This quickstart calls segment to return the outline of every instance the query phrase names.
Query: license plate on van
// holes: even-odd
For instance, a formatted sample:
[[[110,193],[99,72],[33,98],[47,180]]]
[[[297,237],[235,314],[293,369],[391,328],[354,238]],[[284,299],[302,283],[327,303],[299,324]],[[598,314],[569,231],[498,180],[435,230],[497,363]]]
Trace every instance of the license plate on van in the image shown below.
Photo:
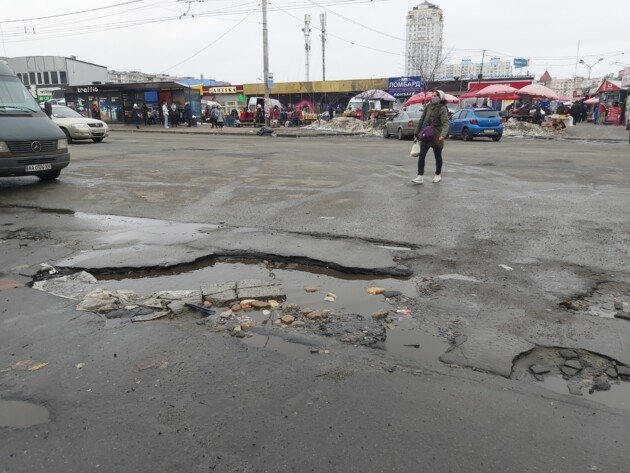
[[[41,164],[27,165],[25,169],[26,172],[33,172],[51,170],[53,166],[49,163],[43,163],[45,164]]]

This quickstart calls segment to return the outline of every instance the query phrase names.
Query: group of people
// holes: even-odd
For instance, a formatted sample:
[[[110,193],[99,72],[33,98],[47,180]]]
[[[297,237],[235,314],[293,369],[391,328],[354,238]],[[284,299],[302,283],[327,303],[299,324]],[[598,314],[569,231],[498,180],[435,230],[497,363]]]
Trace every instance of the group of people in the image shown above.
[[[156,108],[148,107],[144,102],[141,107],[135,102],[133,106],[132,115],[134,125],[139,128],[142,120],[145,126],[163,124],[164,128],[177,127],[182,123],[186,123],[188,127],[192,127],[193,114],[189,103],[187,102],[182,110],[174,102],[169,106],[166,101],[162,103],[161,112]]]
[[[210,123],[212,128],[222,129],[224,125],[226,119],[225,114],[222,107],[218,105],[215,105],[211,107],[208,105],[206,105],[203,115],[203,119],[205,123]]]
[[[586,104],[582,101],[575,101],[570,108],[567,107],[562,104],[558,106],[559,109],[562,105],[563,110],[556,110],[558,114],[569,114],[573,119],[573,124],[575,125],[581,122],[587,122],[588,110]],[[562,111],[565,113],[560,113]]]

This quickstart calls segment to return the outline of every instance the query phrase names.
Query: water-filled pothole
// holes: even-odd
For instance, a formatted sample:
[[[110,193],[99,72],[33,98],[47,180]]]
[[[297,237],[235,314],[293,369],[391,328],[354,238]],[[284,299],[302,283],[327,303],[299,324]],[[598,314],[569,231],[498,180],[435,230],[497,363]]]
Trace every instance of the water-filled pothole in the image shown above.
[[[583,394],[586,398],[614,408],[624,409],[630,411],[630,383],[626,382],[613,382],[610,390],[602,391],[595,390],[591,392],[587,382],[584,387]],[[561,394],[571,394],[566,379],[559,375],[545,376],[545,378],[542,384],[548,390]]]
[[[104,272],[93,274],[99,281],[99,285],[111,290],[130,289],[145,297],[159,290],[181,290],[198,289],[205,285],[250,279],[271,280],[281,285],[285,292],[287,303],[319,310],[336,310],[369,316],[373,313],[393,307],[381,296],[374,296],[367,294],[366,289],[371,286],[380,286],[389,290],[400,291],[404,297],[411,298],[416,296],[415,280],[407,278],[382,278],[372,275],[348,274],[322,267],[304,265],[291,263],[273,262],[261,265],[258,261],[243,259],[221,259],[212,261],[201,262],[180,268],[170,268],[110,273]],[[335,301],[324,301],[325,295],[330,292],[336,295]],[[305,287],[316,287],[318,291],[311,293],[305,291]]]
[[[223,258],[170,268],[148,268],[143,270],[111,271],[103,270],[94,275],[98,281],[88,284],[78,283],[78,299],[94,289],[103,289],[111,291],[131,290],[143,299],[161,291],[198,291],[211,285],[218,285],[231,281],[257,280],[281,286],[283,296],[275,299],[281,303],[279,307],[249,308],[224,315],[237,300],[225,304],[215,303],[213,307],[218,313],[204,320],[210,329],[232,333],[237,325],[248,324],[246,333],[239,335],[248,346],[266,348],[282,352],[292,357],[309,355],[327,350],[329,337],[350,344],[379,348],[414,361],[435,361],[448,347],[446,340],[438,333],[428,333],[420,328],[415,307],[419,284],[426,285],[424,279],[386,277],[362,274],[349,274],[319,266],[311,266],[283,261],[266,261]],[[130,318],[112,318],[107,315],[106,328],[119,327],[129,322]],[[368,288],[380,287],[388,292],[370,295]],[[294,318],[292,322],[282,324],[280,319],[287,314]],[[309,318],[311,311],[322,313],[318,316]]]
[[[49,422],[49,415],[48,411],[45,407],[25,401],[7,400],[0,400],[0,428],[4,427],[15,428],[25,428]]]
[[[579,396],[616,408],[630,410],[630,368],[612,359],[586,350],[575,349],[539,347],[519,356],[513,366],[511,378],[526,381],[539,381],[546,388],[554,392]]]

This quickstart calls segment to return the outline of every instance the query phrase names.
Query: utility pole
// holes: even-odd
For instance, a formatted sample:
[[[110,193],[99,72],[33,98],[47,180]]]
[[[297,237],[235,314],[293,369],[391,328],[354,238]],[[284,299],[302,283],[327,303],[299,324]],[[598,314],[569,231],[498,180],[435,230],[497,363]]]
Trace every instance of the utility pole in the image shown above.
[[[304,19],[304,28],[301,30],[304,32],[305,44],[305,56],[306,60],[305,64],[306,82],[310,82],[310,60],[311,42],[310,38],[311,30],[310,26],[311,18],[309,14],[305,14]]]
[[[320,16],[321,33],[322,49],[322,65],[323,81],[327,80],[326,79],[326,59],[325,46],[327,38],[326,31],[326,13],[322,13]]]
[[[263,63],[264,73],[263,77],[264,83],[264,97],[265,103],[263,107],[263,113],[265,113],[265,107],[270,104],[269,99],[269,62],[268,39],[268,34],[267,11],[268,0],[262,0],[263,31]]]
[[[484,49],[483,51],[481,65],[480,72],[478,75],[478,83],[480,83],[483,76],[483,69],[485,57],[486,50]]]

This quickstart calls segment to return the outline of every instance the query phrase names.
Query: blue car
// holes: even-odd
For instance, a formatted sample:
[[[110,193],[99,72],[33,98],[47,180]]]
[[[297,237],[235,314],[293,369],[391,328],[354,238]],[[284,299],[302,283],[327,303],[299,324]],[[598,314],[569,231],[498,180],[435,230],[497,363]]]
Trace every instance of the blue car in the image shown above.
[[[503,127],[500,116],[498,111],[487,108],[466,108],[455,112],[451,118],[448,135],[459,137],[466,141],[470,141],[475,137],[483,136],[491,138],[494,141],[499,141],[503,133]]]

